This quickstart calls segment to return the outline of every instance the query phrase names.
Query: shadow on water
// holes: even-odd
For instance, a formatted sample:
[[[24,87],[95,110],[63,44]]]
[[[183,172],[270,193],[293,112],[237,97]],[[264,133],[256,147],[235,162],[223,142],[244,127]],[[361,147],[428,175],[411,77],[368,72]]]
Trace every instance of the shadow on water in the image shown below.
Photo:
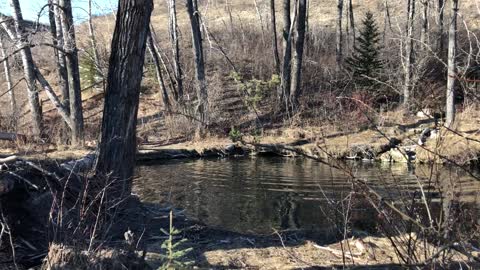
[[[208,226],[201,234],[216,240],[220,243],[202,248],[199,252],[211,250],[277,246],[281,247],[282,243],[274,231],[278,231],[285,235],[284,245],[298,245],[308,240],[323,244],[331,243],[339,240],[338,224],[342,219],[342,202],[352,192],[352,183],[346,173],[309,159],[289,159],[272,157],[254,158],[180,160],[141,165],[139,169],[134,190],[144,202],[155,204],[171,203],[176,207],[185,209],[186,216]],[[419,194],[421,185],[429,197],[432,210],[438,213],[444,200],[442,190],[448,189],[454,183],[457,196],[464,205],[479,213],[480,198],[476,195],[480,189],[480,183],[451,168],[436,168],[434,175],[430,166],[418,166],[409,168],[404,165],[397,166],[375,163],[350,163],[350,169],[356,176],[368,182],[382,197],[400,204],[408,204],[405,200]],[[380,217],[366,202],[352,202],[350,225],[351,235],[375,235]],[[225,245],[220,244],[236,237],[245,240],[233,245],[229,243]],[[253,245],[249,238],[256,239]],[[390,269],[394,265],[389,265],[384,269]]]

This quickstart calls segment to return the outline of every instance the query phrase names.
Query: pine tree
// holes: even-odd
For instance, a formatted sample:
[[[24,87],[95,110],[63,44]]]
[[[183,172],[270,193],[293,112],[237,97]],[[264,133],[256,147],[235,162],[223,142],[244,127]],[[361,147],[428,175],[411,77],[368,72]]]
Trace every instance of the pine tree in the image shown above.
[[[371,84],[372,81],[366,77],[376,77],[379,70],[383,68],[383,64],[379,57],[379,52],[381,48],[379,44],[380,38],[380,34],[373,15],[371,12],[367,12],[363,21],[363,28],[356,39],[356,44],[352,56],[346,59],[346,69],[353,73],[354,78],[361,84]]]

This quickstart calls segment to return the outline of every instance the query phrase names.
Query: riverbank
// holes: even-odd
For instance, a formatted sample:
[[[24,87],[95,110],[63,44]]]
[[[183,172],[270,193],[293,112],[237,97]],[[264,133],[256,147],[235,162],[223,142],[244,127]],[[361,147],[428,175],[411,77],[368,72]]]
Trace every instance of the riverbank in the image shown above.
[[[436,127],[433,121],[421,120],[413,124],[371,128],[358,131],[339,131],[329,127],[288,128],[269,130],[259,137],[246,134],[240,134],[234,143],[231,138],[212,136],[205,139],[174,143],[148,143],[140,144],[137,156],[138,162],[143,162],[167,159],[198,158],[217,158],[233,156],[268,155],[275,155],[287,157],[307,157],[321,160],[327,162],[331,160],[357,160],[402,163],[451,163],[459,165],[466,165],[478,162],[480,154],[480,132],[477,126],[463,125],[454,129],[440,128]],[[61,161],[77,159],[94,152],[94,141],[91,147],[83,149],[63,150],[50,146],[41,149],[37,147],[15,148],[3,148],[0,153],[4,157],[16,155],[26,159],[41,160],[53,159]]]

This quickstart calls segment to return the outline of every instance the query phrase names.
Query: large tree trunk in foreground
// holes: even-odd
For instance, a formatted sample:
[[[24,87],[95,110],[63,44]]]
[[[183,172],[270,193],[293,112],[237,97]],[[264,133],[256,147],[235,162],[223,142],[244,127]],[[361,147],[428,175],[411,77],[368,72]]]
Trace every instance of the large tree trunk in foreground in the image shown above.
[[[296,110],[298,106],[298,100],[301,94],[301,80],[303,57],[304,50],[305,32],[306,24],[307,16],[306,18],[307,10],[307,5],[306,0],[299,0],[298,5],[298,18],[296,24],[296,31],[295,54],[293,64],[292,77],[292,81],[290,97],[293,109]]]
[[[59,0],[59,4],[61,8],[60,16],[63,30],[64,46],[64,50],[69,53],[66,54],[67,64],[67,69],[69,80],[69,86],[70,112],[70,116],[74,124],[72,128],[72,145],[83,145],[84,139],[84,125],[81,94],[80,77],[78,60],[78,56],[75,38],[75,32],[73,20],[72,9],[70,0]]]
[[[140,88],[142,77],[148,30],[153,4],[153,0],[119,0],[116,23],[112,41],[104,108],[101,137],[98,150],[98,157],[96,165],[96,173],[98,177],[102,177],[114,182],[112,198],[120,198],[130,195],[131,191],[136,152],[136,130]]]
[[[196,80],[197,82],[196,88],[197,92],[198,104],[196,110],[202,123],[198,127],[197,132],[201,130],[201,125],[208,124],[208,98],[206,81],[205,74],[205,68],[203,48],[200,21],[198,10],[197,0],[187,0],[187,11],[189,16],[191,27],[192,36],[193,50],[195,61]]]
[[[412,106],[410,98],[413,86],[413,80],[414,58],[414,29],[415,7],[415,0],[409,0],[407,10],[408,8],[407,31],[405,50],[405,74],[403,96],[403,104],[407,111],[410,111]]]
[[[31,52],[30,47],[26,46],[28,42],[26,34],[24,31],[22,24],[23,19],[22,14],[18,0],[10,0],[10,4],[12,8],[12,13],[14,20],[15,32],[15,36],[17,48],[23,48],[20,52],[23,66],[24,76],[27,85],[28,99],[31,113],[33,133],[35,137],[40,137],[43,130],[43,124],[42,109],[39,100],[38,92],[35,83],[35,75],[33,58]]]
[[[446,119],[445,126],[450,127],[454,123],[455,117],[455,84],[457,73],[456,57],[457,43],[457,27],[458,5],[458,0],[452,0],[451,4],[452,4],[452,16],[449,29],[448,57],[448,75],[447,82],[446,105]]]

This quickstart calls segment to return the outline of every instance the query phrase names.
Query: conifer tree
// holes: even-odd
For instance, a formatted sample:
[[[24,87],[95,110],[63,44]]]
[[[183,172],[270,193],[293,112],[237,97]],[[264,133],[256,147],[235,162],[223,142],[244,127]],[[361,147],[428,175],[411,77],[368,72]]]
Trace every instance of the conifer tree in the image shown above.
[[[362,84],[371,84],[371,80],[366,77],[376,77],[379,70],[384,67],[380,58],[379,52],[381,48],[379,44],[380,38],[380,34],[373,15],[371,12],[367,12],[363,21],[363,28],[356,39],[356,42],[352,56],[346,59],[346,67],[348,71],[352,72],[355,79]]]

